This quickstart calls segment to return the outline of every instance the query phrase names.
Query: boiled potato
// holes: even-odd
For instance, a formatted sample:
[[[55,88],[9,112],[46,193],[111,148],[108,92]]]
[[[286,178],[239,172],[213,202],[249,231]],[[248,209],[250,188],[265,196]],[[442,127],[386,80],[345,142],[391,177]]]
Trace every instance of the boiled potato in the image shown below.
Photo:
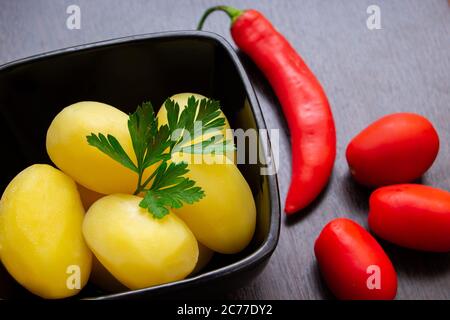
[[[91,254],[83,239],[81,230],[84,211],[76,185],[72,179],[60,171],[48,165],[38,164],[27,168],[17,175],[9,184],[4,192],[0,201],[0,227],[2,254],[2,260],[9,273],[22,285],[33,293],[42,297],[51,299],[68,297],[77,294],[88,280],[91,268]]]
[[[64,108],[53,120],[48,130],[46,144],[48,154],[55,165],[81,185],[89,189],[102,194],[121,193],[133,193],[137,183],[137,174],[125,167],[96,148],[87,144],[86,137],[92,133],[110,134],[117,138],[125,151],[134,162],[135,158],[127,126],[128,115],[121,111],[106,104],[95,102],[79,102]]]
[[[127,288],[118,281],[98,260],[94,255],[93,257],[92,266],[92,270],[90,278],[90,281],[101,289],[107,292],[121,292],[126,291]],[[200,243],[198,243],[198,248],[199,252],[198,256],[198,260],[194,269],[191,273],[191,275],[195,275],[204,269],[212,258],[214,253],[215,252]]]
[[[205,192],[205,197],[192,205],[186,204],[181,208],[173,210],[190,228],[199,242],[211,249],[218,252],[227,254],[236,253],[245,248],[251,240],[254,233],[256,220],[256,209],[251,190],[243,176],[234,164],[218,164],[227,162],[223,159],[213,164],[188,164],[189,171],[185,176],[195,181]]]
[[[197,263],[198,255],[198,246],[195,237],[182,220],[172,213],[161,219],[156,219],[145,209],[138,206],[142,198],[132,195],[117,194],[104,197],[93,204],[86,214],[83,226],[83,233],[87,243],[99,261],[113,276],[130,289],[138,289],[182,279],[191,273]]]

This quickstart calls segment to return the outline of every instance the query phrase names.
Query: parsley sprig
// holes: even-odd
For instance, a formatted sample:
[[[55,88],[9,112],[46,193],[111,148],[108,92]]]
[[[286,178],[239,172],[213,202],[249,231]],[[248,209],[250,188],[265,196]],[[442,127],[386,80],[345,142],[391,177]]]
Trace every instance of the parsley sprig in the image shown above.
[[[109,134],[105,135],[100,133],[87,136],[87,142],[138,175],[137,186],[134,195],[144,193],[144,197],[140,204],[141,208],[146,208],[156,218],[161,218],[169,213],[169,208],[181,208],[184,203],[191,204],[202,199],[205,195],[203,190],[192,180],[184,176],[189,170],[186,162],[169,162],[172,153],[177,152],[212,154],[224,153],[235,148],[232,141],[226,140],[221,131],[225,124],[225,118],[220,116],[220,106],[218,101],[207,99],[196,100],[192,95],[188,100],[187,105],[181,109],[177,102],[168,98],[164,103],[167,113],[167,124],[159,126],[153,107],[150,102],[145,102],[139,106],[136,111],[129,116],[128,129],[131,139],[136,161],[132,160],[115,137]],[[143,182],[145,170],[154,164],[158,164],[157,168]],[[194,143],[194,140],[205,133],[211,134],[210,138]]]

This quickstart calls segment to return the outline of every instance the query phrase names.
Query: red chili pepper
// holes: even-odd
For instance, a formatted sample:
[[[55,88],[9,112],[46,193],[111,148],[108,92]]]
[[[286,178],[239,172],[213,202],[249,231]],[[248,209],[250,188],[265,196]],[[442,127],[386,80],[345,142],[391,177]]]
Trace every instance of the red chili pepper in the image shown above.
[[[334,121],[327,98],[319,82],[299,55],[289,43],[272,25],[262,14],[255,10],[240,10],[226,6],[217,6],[207,10],[200,21],[197,29],[201,29],[205,20],[210,13],[219,10],[226,12],[232,21],[231,34],[238,47],[250,57],[262,71],[269,81],[279,99],[291,133],[292,157],[292,174],[291,183],[285,205],[286,214],[292,214],[308,206],[319,194],[327,183],[332,170],[336,152],[336,137]]]

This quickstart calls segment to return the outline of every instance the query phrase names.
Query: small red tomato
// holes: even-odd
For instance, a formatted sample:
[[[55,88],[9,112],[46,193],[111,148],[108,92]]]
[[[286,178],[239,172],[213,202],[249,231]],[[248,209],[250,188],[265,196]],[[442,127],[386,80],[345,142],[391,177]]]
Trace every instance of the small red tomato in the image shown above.
[[[328,223],[321,232],[315,243],[315,254],[322,274],[329,288],[338,299],[353,300],[372,300],[379,299],[386,300],[395,298],[397,287],[397,275],[390,260],[376,240],[361,226],[349,219],[339,218]]]
[[[370,201],[369,224],[370,229],[381,238],[401,246],[418,250],[437,252],[450,252],[450,192],[427,186],[415,184],[402,184],[379,188],[371,194]]]
[[[420,115],[411,113],[397,113],[383,117],[370,125],[356,136],[347,147],[346,156],[353,177],[361,184],[372,187],[411,182],[424,174],[433,163],[439,150],[439,137],[432,124],[427,119]]]

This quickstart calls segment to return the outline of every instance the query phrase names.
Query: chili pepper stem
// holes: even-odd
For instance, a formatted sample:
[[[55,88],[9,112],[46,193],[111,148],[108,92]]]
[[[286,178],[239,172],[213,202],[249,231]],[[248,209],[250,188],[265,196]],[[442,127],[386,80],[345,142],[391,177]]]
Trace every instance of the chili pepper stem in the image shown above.
[[[206,10],[200,20],[197,27],[197,30],[201,30],[203,26],[205,21],[210,14],[215,11],[223,11],[230,17],[232,25],[236,20],[236,19],[245,11],[234,8],[235,7],[226,6],[220,5],[222,6],[218,6],[212,7]]]

